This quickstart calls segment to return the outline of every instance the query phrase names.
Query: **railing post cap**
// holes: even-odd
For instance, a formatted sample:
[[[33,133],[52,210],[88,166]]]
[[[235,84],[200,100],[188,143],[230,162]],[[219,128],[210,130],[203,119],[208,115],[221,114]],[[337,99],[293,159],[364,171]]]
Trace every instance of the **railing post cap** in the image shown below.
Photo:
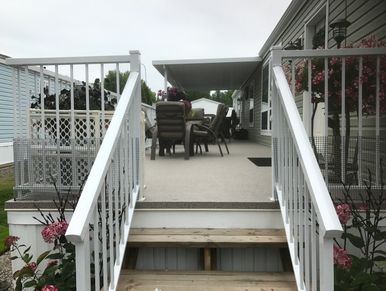
[[[131,50],[129,51],[130,55],[137,54],[137,55],[141,55],[140,51],[138,50]]]
[[[282,50],[282,46],[280,45],[276,45],[271,47],[271,51],[276,50]]]
[[[272,66],[279,66],[281,65],[282,57],[282,46],[280,45],[275,45],[277,46],[272,46],[270,51],[271,53],[271,60]]]

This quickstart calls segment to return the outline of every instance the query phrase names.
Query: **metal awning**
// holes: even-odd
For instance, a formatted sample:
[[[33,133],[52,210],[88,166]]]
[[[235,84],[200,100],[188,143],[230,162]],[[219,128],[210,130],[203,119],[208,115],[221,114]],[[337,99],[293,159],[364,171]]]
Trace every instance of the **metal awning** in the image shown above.
[[[174,60],[153,61],[153,65],[167,80],[173,86],[179,87],[188,90],[234,90],[239,89],[244,82],[249,78],[256,68],[261,59],[258,57],[249,57],[245,58],[206,59]]]

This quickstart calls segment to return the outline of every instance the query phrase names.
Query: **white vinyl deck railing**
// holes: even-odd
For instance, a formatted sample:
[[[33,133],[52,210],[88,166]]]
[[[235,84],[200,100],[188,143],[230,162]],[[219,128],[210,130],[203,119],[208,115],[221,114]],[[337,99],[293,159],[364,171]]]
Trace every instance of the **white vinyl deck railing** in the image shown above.
[[[326,185],[313,151],[282,67],[282,57],[285,52],[278,48],[273,48],[272,53],[272,115],[276,117],[272,119],[273,155],[273,187],[274,193],[279,201],[298,290],[314,290],[329,291],[334,290],[333,244],[333,239],[339,236],[342,230]]]
[[[368,169],[372,174],[372,185],[377,188],[386,177],[381,177],[381,160],[386,158],[386,141],[385,137],[386,129],[386,100],[384,96],[386,87],[384,73],[386,69],[386,47],[376,48],[353,48],[326,50],[307,50],[283,51],[281,60],[293,95],[298,103],[303,94],[302,116],[308,133],[312,140],[314,149],[317,153],[324,177],[330,189],[341,189],[341,182],[351,185],[353,189],[364,189],[363,181],[369,182]]]
[[[140,114],[141,103],[140,82],[140,63],[138,54],[133,54],[130,64],[131,72],[100,149],[90,173],[66,234],[67,238],[75,244],[76,252],[77,290],[90,290],[92,284],[94,290],[115,290],[117,285],[127,240],[137,198],[141,189],[140,168]],[[93,277],[90,268],[92,261],[95,269]]]
[[[62,143],[77,139],[77,130],[82,129],[82,138],[86,138],[86,144],[91,143],[96,139],[92,122],[92,113],[89,106],[89,64],[100,64],[101,88],[102,95],[101,102],[101,120],[106,121],[103,98],[104,64],[115,64],[118,77],[119,63],[130,63],[130,74],[124,89],[120,95],[118,90],[118,102],[113,115],[107,126],[101,126],[101,136],[104,138],[94,161],[90,161],[90,171],[66,233],[66,238],[76,246],[76,290],[116,290],[131,222],[137,199],[142,192],[143,152],[144,145],[141,136],[143,137],[141,125],[141,100],[140,55],[138,51],[132,51],[126,56],[88,57],[60,58],[23,59],[8,59],[7,63],[16,67],[18,75],[28,71],[28,66],[40,66],[41,75],[40,92],[44,92],[43,71],[43,65],[55,65],[56,84],[55,89],[56,106],[54,118],[56,127],[53,147],[57,146],[56,156],[59,160]],[[61,136],[61,120],[59,104],[58,65],[70,65],[71,107],[66,137]],[[86,85],[86,107],[85,116],[81,118],[85,125],[79,126],[74,108],[73,65],[81,65],[85,67]],[[45,110],[43,100],[39,115],[39,123],[40,131],[37,138],[44,141],[52,140],[51,136],[47,135],[46,115],[53,112]],[[15,98],[30,98],[27,88],[22,91],[19,85]],[[117,79],[117,88],[119,88],[119,79]],[[46,159],[46,155],[42,155],[42,159]],[[59,171],[60,176],[64,171]],[[16,115],[21,116],[23,112]]]

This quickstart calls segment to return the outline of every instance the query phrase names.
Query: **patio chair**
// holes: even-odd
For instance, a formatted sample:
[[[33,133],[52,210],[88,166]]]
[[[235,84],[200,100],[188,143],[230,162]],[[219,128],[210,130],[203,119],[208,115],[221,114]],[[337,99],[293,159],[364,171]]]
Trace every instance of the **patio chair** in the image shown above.
[[[195,124],[192,133],[193,138],[192,142],[196,142],[198,145],[202,142],[203,144],[204,142],[205,150],[208,151],[208,143],[212,142],[213,143],[217,143],[221,156],[223,156],[223,154],[219,139],[224,143],[226,150],[229,155],[229,151],[223,132],[224,121],[228,111],[228,107],[223,104],[219,104],[217,108],[216,114],[212,120],[209,125],[205,125]]]
[[[165,148],[170,154],[170,149],[177,143],[183,143],[185,150],[185,159],[189,159],[190,130],[186,125],[185,112],[185,104],[180,102],[167,101],[169,102],[158,102],[156,105],[156,125],[153,132],[152,137],[151,160],[155,160],[156,141],[158,137],[159,145],[159,156],[165,156]]]
[[[152,138],[154,129],[155,129],[155,125],[152,125],[150,120],[148,116],[146,111],[143,111],[144,115],[145,131],[145,140],[149,138]]]

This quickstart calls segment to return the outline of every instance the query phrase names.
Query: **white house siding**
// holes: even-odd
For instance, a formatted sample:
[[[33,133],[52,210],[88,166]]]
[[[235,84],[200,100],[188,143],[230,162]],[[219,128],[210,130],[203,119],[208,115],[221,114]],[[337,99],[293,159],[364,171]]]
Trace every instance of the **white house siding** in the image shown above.
[[[15,76],[15,82],[17,82],[17,69],[14,68],[5,64],[4,60],[0,59],[0,164],[10,163],[13,162],[13,149],[12,142],[16,132],[18,136],[27,136],[28,128],[28,110],[30,107],[31,102],[30,97],[33,95],[37,96],[40,92],[40,73],[38,68],[28,70],[28,77],[24,68],[19,70],[20,78],[21,98],[17,101],[16,108],[19,113],[16,114],[16,120],[18,125],[16,128],[14,116],[15,114],[14,96],[15,92],[13,90],[13,76]],[[69,88],[68,80],[60,78],[59,81],[59,88]],[[53,78],[51,75],[50,89],[50,93],[53,94],[55,89],[55,83]],[[48,76],[44,75],[45,83],[48,83]]]
[[[14,126],[13,114],[14,110],[13,100],[12,77],[12,73],[13,69],[10,67],[0,63],[0,143],[4,143],[11,142],[13,138]]]

